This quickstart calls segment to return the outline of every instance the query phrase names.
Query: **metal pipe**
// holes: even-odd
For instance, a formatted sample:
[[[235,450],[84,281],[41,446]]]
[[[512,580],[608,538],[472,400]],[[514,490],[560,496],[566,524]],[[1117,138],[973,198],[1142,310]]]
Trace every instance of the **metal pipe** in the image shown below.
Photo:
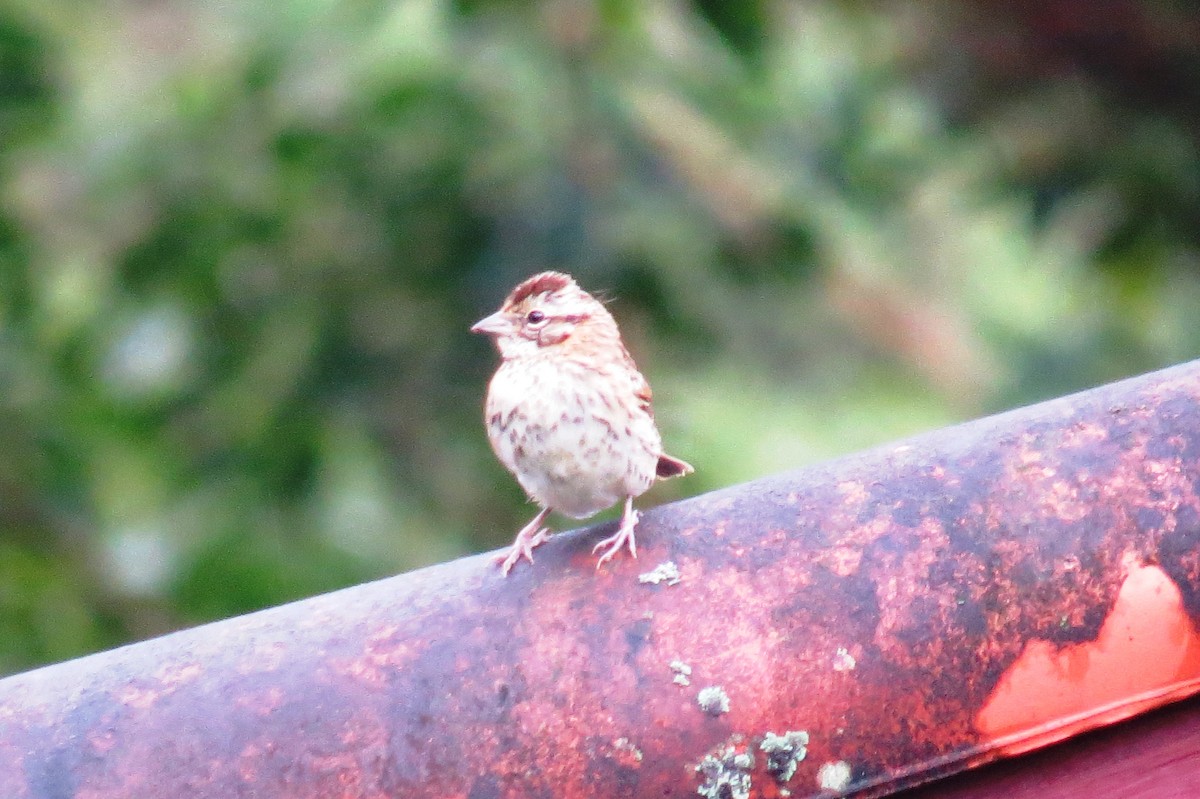
[[[0,680],[0,796],[20,799],[394,797],[802,797],[828,790],[877,794],[1041,745],[1191,693],[1200,685],[1200,545],[1200,365],[1198,361],[647,511],[639,526],[639,560],[621,557],[597,572],[588,549],[601,527],[558,535],[504,580],[482,555],[182,632]]]

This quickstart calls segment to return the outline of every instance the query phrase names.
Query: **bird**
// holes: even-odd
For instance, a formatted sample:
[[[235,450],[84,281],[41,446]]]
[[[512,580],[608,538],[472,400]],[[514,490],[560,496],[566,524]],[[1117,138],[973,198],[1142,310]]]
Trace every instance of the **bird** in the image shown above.
[[[470,327],[471,332],[491,337],[502,360],[488,386],[484,417],[489,442],[499,461],[510,471],[539,511],[517,534],[508,551],[495,557],[504,577],[522,557],[533,563],[533,549],[547,540],[551,531],[542,525],[551,511],[576,519],[584,519],[623,501],[624,507],[617,532],[594,545],[593,554],[602,550],[595,567],[599,568],[627,546],[631,557],[637,558],[635,529],[639,516],[632,503],[657,480],[693,473],[692,465],[664,452],[652,410],[652,390],[623,343],[616,321],[602,302],[581,288],[570,275],[553,270],[531,276],[512,289],[499,309]]]

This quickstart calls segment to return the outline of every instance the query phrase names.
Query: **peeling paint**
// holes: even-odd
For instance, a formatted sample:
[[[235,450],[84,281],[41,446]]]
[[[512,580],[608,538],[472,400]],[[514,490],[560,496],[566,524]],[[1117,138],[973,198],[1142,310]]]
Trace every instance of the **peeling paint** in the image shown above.
[[[1017,660],[1010,665],[976,718],[979,729],[992,738],[1009,739],[1004,750],[1014,755],[1070,735],[1074,728],[1069,723],[1052,724],[1054,720],[1081,717],[1089,722],[1096,709],[1109,707],[1113,720],[1128,716],[1137,706],[1120,700],[1136,696],[1148,686],[1172,684],[1179,674],[1200,674],[1200,636],[1185,613],[1178,588],[1158,566],[1132,567],[1113,607],[1093,640],[1060,647],[1043,640],[1030,640]],[[1046,729],[1036,735],[1018,735],[1021,731],[1042,726]],[[1156,624],[1144,625],[1145,618],[1155,618]]]

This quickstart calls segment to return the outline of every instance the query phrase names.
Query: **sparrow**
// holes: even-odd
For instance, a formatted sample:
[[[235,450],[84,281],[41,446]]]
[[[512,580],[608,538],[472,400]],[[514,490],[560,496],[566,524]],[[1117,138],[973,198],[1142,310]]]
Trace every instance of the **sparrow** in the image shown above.
[[[636,559],[635,529],[639,516],[632,503],[657,480],[690,474],[694,467],[664,452],[653,414],[651,389],[622,342],[618,326],[606,307],[565,273],[550,271],[529,277],[510,292],[499,310],[476,323],[470,331],[492,337],[502,361],[490,382],[485,405],[485,424],[491,448],[540,510],[519,532],[508,550],[496,558],[505,577],[522,556],[533,563],[532,550],[551,535],[543,523],[551,510],[575,519],[585,519],[621,501],[625,505],[617,532],[594,545],[593,553],[603,550],[597,561],[597,569],[626,547]]]

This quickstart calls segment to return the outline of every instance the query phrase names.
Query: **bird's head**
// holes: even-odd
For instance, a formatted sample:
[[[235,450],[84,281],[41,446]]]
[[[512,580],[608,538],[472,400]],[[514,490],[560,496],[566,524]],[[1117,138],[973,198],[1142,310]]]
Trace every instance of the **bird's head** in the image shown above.
[[[570,276],[560,272],[543,272],[526,280],[513,289],[499,310],[476,323],[470,331],[492,336],[502,356],[507,359],[535,353],[542,348],[560,346],[589,332],[616,331],[615,323],[603,304],[578,286]]]

